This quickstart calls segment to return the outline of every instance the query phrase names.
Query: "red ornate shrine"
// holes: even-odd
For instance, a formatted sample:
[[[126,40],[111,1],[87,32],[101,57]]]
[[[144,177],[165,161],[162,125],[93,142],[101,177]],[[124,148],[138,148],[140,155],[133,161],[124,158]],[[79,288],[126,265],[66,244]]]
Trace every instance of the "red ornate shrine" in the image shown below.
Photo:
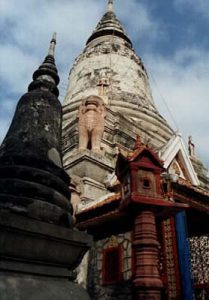
[[[159,243],[157,237],[156,216],[161,215],[168,217],[183,207],[185,209],[185,205],[178,204],[164,199],[162,195],[161,184],[161,175],[163,171],[162,163],[156,154],[147,146],[141,144],[138,136],[134,151],[125,155],[119,153],[118,159],[116,165],[116,174],[122,185],[122,199],[120,205],[122,211],[130,211],[134,217],[133,244],[135,265],[134,274],[135,299],[150,299],[161,299],[163,284],[159,271]]]

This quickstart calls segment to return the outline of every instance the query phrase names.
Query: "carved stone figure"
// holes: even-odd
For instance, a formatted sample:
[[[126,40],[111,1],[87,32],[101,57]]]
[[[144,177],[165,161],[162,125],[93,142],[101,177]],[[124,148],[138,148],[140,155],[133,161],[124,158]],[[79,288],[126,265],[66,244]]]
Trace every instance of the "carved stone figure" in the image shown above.
[[[191,157],[195,157],[195,146],[192,140],[192,138],[193,137],[189,136],[188,141],[188,148],[189,154]]]
[[[79,108],[79,150],[89,149],[95,152],[100,152],[100,148],[102,136],[103,136],[104,128],[106,113],[106,109],[103,101],[99,96],[91,95],[84,99],[81,104]]]

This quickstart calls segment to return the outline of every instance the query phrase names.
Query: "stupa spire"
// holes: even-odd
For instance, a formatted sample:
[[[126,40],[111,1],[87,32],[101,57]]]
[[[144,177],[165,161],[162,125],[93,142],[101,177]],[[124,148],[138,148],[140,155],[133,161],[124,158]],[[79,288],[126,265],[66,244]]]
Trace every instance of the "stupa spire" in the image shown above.
[[[62,108],[57,96],[59,92],[57,86],[59,78],[54,59],[54,47],[56,42],[55,35],[53,35],[50,45],[48,53],[43,62],[33,75],[33,80],[28,88],[28,92],[23,95],[19,101],[9,130],[0,148],[0,210],[4,201],[4,195],[9,194],[8,199],[11,198],[14,203],[7,206],[16,206],[17,213],[25,206],[25,210],[30,217],[48,222],[59,224],[68,227],[72,227],[73,221],[71,214],[72,207],[69,201],[70,197],[69,184],[69,178],[62,168],[61,139],[61,130]],[[2,166],[4,166],[7,180],[7,186],[3,190],[4,181],[2,181]],[[31,204],[33,209],[28,209]],[[12,171],[8,168],[12,166]],[[50,211],[49,214],[43,212]]]
[[[108,0],[108,4],[107,11],[109,12],[113,12],[113,0]]]
[[[54,32],[52,36],[52,39],[51,39],[49,48],[48,55],[50,55],[54,57],[55,52],[56,40],[56,32]]]
[[[132,46],[132,43],[124,30],[122,25],[115,14],[113,10],[113,0],[108,0],[107,6],[107,10],[97,25],[95,30],[94,30],[92,34],[87,41],[87,45],[88,44],[93,40],[97,38],[102,36],[113,35],[122,38]]]
[[[51,39],[49,48],[48,53],[43,62],[38,69],[34,72],[33,76],[33,80],[30,84],[27,91],[31,91],[37,89],[42,89],[51,91],[51,92],[57,96],[59,95],[59,92],[57,86],[59,83],[59,79],[58,72],[56,67],[54,55],[55,53],[56,37],[56,33],[53,33],[52,39]]]

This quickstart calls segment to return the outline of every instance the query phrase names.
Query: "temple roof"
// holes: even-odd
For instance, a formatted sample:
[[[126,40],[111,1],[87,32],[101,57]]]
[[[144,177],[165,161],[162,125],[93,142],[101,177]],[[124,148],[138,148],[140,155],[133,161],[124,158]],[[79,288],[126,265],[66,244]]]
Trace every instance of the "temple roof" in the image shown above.
[[[113,10],[113,1],[108,1],[108,7],[106,12],[101,19],[97,25],[95,30],[94,30],[92,34],[87,41],[86,45],[87,44],[93,40],[101,36],[108,35],[114,35],[122,38],[125,40],[132,46],[132,43],[128,37],[120,22],[117,18]]]

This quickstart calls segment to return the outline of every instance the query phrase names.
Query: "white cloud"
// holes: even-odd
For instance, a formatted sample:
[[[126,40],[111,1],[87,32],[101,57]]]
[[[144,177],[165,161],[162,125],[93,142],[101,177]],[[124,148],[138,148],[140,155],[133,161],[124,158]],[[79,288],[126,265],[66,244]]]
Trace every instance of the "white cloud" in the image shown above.
[[[187,12],[191,9],[196,12],[199,13],[201,13],[203,17],[209,18],[209,1],[207,0],[174,0],[174,4],[176,8],[179,12],[182,12],[183,10],[187,10]]]
[[[118,4],[118,9],[117,14],[119,18],[125,25],[128,29],[128,33],[136,39],[146,36],[146,38],[156,38],[159,33],[160,32],[158,23],[155,20],[150,14],[150,13],[143,4],[136,0],[131,0],[133,1],[123,1],[123,5],[119,6]]]
[[[152,83],[153,95],[159,109],[166,118],[175,129],[175,126],[163,100],[165,100],[178,126],[178,130],[182,132],[186,141],[188,136],[192,134],[197,151],[197,155],[205,161],[209,166],[209,160],[208,153],[209,141],[205,138],[208,136],[209,120],[208,116],[209,106],[209,72],[209,56],[208,52],[198,49],[192,48],[179,51],[171,58],[166,58],[158,56],[147,56],[145,59],[147,63]],[[154,78],[156,80],[152,80],[152,73]]]
[[[34,64],[38,66],[38,61],[37,56],[26,53],[15,45],[7,44],[0,46],[0,58],[1,56],[0,65],[0,77],[1,81],[6,81],[10,93],[18,93],[22,92],[26,89],[25,82],[27,79],[28,84],[32,78],[32,69],[34,68]]]
[[[1,15],[1,26],[3,29],[4,43],[14,45],[23,52],[28,53],[33,53],[38,54],[41,58],[46,53],[50,37],[55,30],[58,36],[57,53],[59,63],[64,64],[70,63],[73,55],[75,55],[92,31],[95,25],[95,19],[99,18],[101,5],[97,5],[96,0],[90,0],[86,1],[80,0],[69,1],[63,0],[59,1],[51,0],[52,1],[44,0],[40,1],[34,0],[21,0],[18,6],[16,0],[1,0],[0,4],[2,8]]]

